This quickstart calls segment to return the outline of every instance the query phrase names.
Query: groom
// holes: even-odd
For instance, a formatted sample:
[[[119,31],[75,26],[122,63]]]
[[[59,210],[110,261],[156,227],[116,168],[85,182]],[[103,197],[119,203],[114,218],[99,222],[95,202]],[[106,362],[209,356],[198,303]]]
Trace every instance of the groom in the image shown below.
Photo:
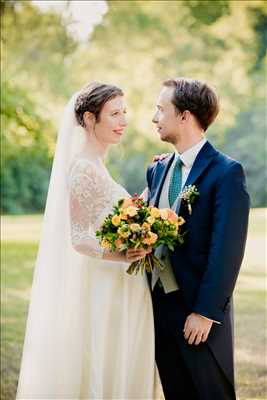
[[[246,189],[243,169],[240,164],[216,150],[205,138],[205,132],[215,119],[219,110],[218,100],[214,91],[206,84],[197,80],[182,78],[176,78],[164,82],[158,99],[157,108],[153,121],[156,125],[161,140],[173,144],[175,152],[162,160],[154,163],[148,168],[147,177],[149,192],[149,203],[160,208],[172,208],[185,219],[185,243],[169,253],[165,247],[160,248],[157,254],[165,264],[165,270],[158,272],[155,269],[149,277],[151,285],[155,325],[156,359],[166,400],[231,400],[236,398],[234,384],[233,335],[233,312],[232,295],[243,257],[247,233],[249,206],[249,197]],[[194,185],[199,194],[191,205],[192,213],[185,200],[181,200],[180,194],[187,185]]]

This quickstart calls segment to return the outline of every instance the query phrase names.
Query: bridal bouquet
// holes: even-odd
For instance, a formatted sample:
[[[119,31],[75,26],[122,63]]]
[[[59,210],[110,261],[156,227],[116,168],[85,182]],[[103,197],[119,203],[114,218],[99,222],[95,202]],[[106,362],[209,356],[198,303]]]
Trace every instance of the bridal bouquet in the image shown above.
[[[123,251],[132,248],[141,248],[148,249],[148,247],[156,248],[161,245],[165,245],[173,252],[175,244],[183,244],[183,234],[180,233],[180,226],[184,224],[184,219],[180,217],[171,209],[160,209],[147,205],[143,199],[135,195],[133,198],[121,199],[114,208],[112,213],[105,219],[100,229],[95,233],[102,247],[106,249]],[[154,254],[150,253],[143,259],[132,263],[127,270],[128,274],[138,273],[139,269],[143,273],[145,269],[150,273],[154,267],[161,269],[165,268]]]

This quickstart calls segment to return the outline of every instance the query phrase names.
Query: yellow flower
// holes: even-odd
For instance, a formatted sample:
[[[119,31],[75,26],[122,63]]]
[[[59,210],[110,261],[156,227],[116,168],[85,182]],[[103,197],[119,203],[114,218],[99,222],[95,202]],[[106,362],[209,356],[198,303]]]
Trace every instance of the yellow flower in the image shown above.
[[[137,210],[136,207],[132,206],[129,207],[125,209],[125,213],[131,217],[135,216],[137,214]]]
[[[160,210],[158,208],[154,207],[152,207],[150,211],[152,217],[157,218],[159,218],[161,214],[160,215]]]
[[[168,209],[161,209],[160,211],[160,215],[163,220],[167,220],[168,218]]]
[[[152,232],[149,232],[147,237],[145,239],[144,238],[142,242],[145,244],[150,245],[154,244],[157,240],[158,239],[158,235]]]
[[[105,249],[110,249],[111,248],[111,244],[105,239],[103,239],[101,243],[101,246]]]
[[[131,224],[130,223],[130,228],[132,232],[137,232],[141,230],[141,226],[139,224],[135,223]]]
[[[118,215],[114,215],[112,218],[112,224],[117,227],[118,226],[119,226],[121,221],[121,217]]]
[[[119,228],[118,231],[119,236],[123,238],[128,238],[131,234],[131,233],[126,227],[126,230],[124,226],[123,228]]]
[[[147,219],[147,222],[152,225],[155,221],[155,218],[153,216],[149,216]]]
[[[145,222],[142,224],[142,229],[147,230],[145,231],[149,231],[151,229],[151,225]]]
[[[185,221],[182,217],[178,217],[177,223],[178,221],[178,226],[182,225],[186,222]]]

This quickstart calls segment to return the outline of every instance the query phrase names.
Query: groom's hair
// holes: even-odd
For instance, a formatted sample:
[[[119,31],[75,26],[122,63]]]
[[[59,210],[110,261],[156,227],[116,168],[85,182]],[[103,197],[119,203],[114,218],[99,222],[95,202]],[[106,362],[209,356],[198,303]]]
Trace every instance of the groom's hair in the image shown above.
[[[205,83],[195,79],[181,77],[167,80],[162,84],[165,86],[174,88],[174,92],[172,101],[178,113],[188,110],[194,115],[202,129],[206,131],[211,124],[215,119],[219,112],[219,103],[217,95],[213,89]]]
[[[114,98],[118,96],[122,96],[124,95],[123,91],[119,88],[113,85],[99,83],[94,81],[93,83],[86,85],[79,93],[75,103],[75,115],[78,123],[83,127],[85,127],[83,116],[86,111],[90,112],[94,114],[97,122],[99,121],[101,111],[105,103]]]

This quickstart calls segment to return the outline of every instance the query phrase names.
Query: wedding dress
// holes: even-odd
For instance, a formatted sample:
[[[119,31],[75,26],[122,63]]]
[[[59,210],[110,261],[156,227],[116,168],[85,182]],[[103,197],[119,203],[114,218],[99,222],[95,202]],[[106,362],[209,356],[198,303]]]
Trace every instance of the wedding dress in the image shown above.
[[[72,153],[78,150],[73,111],[74,97],[68,105],[59,135],[47,200],[42,237],[35,269],[17,393],[17,399],[72,399],[117,399],[128,400],[160,399],[161,389],[155,363],[154,344],[154,329],[152,305],[148,283],[145,275],[130,276],[126,272],[129,264],[122,262],[107,261],[102,258],[103,252],[94,234],[118,200],[129,196],[125,189],[113,180],[95,151],[91,149],[90,156],[85,158],[77,157],[73,160]]]

